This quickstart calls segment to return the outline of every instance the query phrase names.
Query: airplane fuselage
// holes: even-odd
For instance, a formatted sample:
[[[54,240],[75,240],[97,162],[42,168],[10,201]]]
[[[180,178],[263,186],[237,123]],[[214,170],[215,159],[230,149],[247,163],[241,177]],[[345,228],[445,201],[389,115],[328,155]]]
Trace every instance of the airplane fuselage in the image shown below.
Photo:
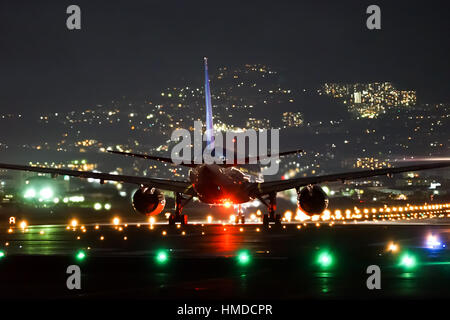
[[[202,202],[210,204],[238,204],[247,202],[253,199],[248,195],[248,185],[250,182],[250,177],[235,167],[224,167],[214,164],[203,164],[190,170],[189,177],[193,187],[196,192],[198,197]]]

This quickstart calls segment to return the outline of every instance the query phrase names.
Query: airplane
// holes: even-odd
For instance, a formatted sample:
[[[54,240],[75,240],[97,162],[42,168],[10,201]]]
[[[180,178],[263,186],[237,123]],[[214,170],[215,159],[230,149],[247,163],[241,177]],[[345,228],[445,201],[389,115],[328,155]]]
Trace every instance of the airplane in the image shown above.
[[[132,198],[132,205],[137,212],[147,216],[159,215],[165,207],[165,198],[161,190],[175,192],[175,212],[170,214],[169,225],[184,224],[188,224],[188,216],[182,213],[183,208],[196,196],[203,204],[218,205],[230,204],[239,205],[257,199],[267,207],[268,213],[263,214],[263,225],[267,227],[270,223],[281,224],[281,215],[276,213],[276,193],[294,188],[297,193],[297,207],[309,215],[320,214],[327,208],[329,200],[319,184],[339,181],[343,182],[350,180],[386,175],[391,176],[398,173],[450,167],[450,161],[444,161],[381,169],[349,172],[265,182],[257,181],[251,181],[248,174],[244,173],[237,165],[238,160],[230,164],[206,164],[184,163],[180,164],[190,168],[188,181],[182,181],[145,177],[109,174],[105,173],[50,168],[0,163],[0,168],[49,174],[53,176],[64,175],[82,178],[91,178],[99,180],[102,185],[107,181],[135,184],[139,186]],[[206,130],[212,133],[213,125],[211,98],[207,60],[205,57],[204,62],[205,74]],[[175,164],[170,157],[114,151],[110,153]],[[279,156],[287,155],[301,152],[301,150],[278,152]],[[238,222],[245,223],[243,212],[239,210]],[[207,145],[212,143],[214,137],[207,134]]]

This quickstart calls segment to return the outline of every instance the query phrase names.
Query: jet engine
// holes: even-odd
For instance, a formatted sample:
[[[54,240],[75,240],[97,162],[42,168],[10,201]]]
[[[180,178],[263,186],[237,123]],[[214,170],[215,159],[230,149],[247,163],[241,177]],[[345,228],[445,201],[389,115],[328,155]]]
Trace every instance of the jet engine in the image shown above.
[[[306,213],[311,215],[314,214],[319,214],[323,212],[328,206],[328,198],[326,194],[322,189],[322,188],[316,185],[309,185],[299,190],[297,196],[297,200],[298,207]]]
[[[166,202],[164,195],[160,190],[153,187],[142,187],[136,191],[133,196],[132,202],[134,209],[138,212],[147,216],[157,215],[164,209]]]

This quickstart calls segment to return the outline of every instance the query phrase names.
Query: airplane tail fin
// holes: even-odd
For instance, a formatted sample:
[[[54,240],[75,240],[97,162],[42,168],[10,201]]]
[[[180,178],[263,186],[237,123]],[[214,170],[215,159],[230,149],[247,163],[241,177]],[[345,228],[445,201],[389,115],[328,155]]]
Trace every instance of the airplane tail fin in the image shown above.
[[[205,56],[204,60],[205,76],[205,86],[206,118],[206,148],[210,149],[214,149],[213,123],[212,111],[211,96],[209,80],[208,69],[207,59]]]

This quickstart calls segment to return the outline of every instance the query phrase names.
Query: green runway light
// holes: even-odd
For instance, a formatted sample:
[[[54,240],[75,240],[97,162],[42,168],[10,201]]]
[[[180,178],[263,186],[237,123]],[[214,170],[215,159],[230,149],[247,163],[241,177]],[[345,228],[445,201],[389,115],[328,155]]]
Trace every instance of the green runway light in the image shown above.
[[[166,251],[167,250],[161,250],[156,253],[156,262],[160,264],[164,264],[167,263],[168,259],[169,259],[168,254]]]
[[[94,205],[94,209],[97,210],[101,210],[102,208],[102,204],[100,203],[95,203]]]
[[[317,260],[318,264],[322,267],[330,267],[333,263],[333,257],[330,253],[326,251],[321,251],[323,252],[320,252],[317,258]]]
[[[250,256],[248,252],[246,251],[242,251],[238,253],[237,259],[239,264],[243,265],[247,265],[250,261]]]
[[[416,266],[416,258],[413,256],[409,254],[405,254],[401,257],[400,264],[400,265],[406,268],[410,269]]]
[[[4,258],[6,255],[4,251],[0,251],[0,259]]]
[[[86,257],[86,255],[84,251],[81,251],[77,252],[76,256],[77,260],[81,260],[80,261],[85,259]]]

